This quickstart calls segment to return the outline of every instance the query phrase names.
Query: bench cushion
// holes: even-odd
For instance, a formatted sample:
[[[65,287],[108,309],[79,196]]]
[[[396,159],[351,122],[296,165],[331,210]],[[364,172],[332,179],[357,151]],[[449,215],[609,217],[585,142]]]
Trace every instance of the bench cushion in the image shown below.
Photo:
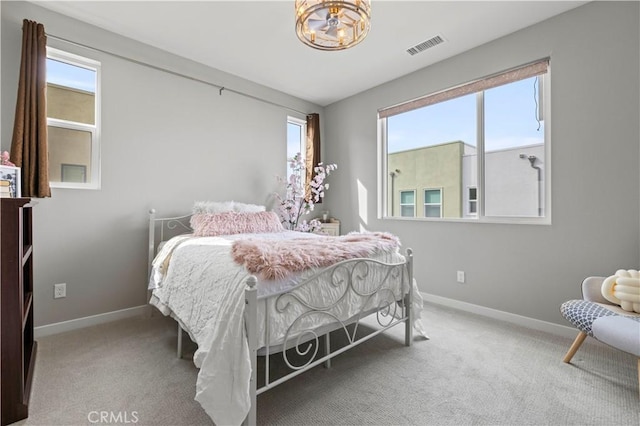
[[[563,316],[577,328],[600,341],[616,348],[633,354],[640,357],[640,316],[636,314],[624,315],[594,302],[582,300],[571,300],[562,304],[560,309]]]
[[[593,336],[598,340],[611,346],[640,357],[640,318],[615,315],[617,316],[612,316],[602,317],[595,320],[592,326]]]

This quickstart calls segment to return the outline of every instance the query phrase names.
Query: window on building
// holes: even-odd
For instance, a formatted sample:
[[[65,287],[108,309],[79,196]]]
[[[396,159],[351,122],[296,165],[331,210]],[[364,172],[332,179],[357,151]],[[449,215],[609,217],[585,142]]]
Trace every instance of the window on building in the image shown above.
[[[523,221],[544,222],[550,213],[546,207],[549,196],[549,143],[546,134],[548,123],[549,61],[542,60],[391,107],[379,110],[380,143],[382,155],[382,217],[404,216],[404,212],[394,205],[393,192],[402,187],[440,188],[440,204],[428,202],[427,197],[436,199],[437,190],[427,189],[423,194],[424,210],[416,216],[496,221]],[[446,199],[441,198],[446,191]]]
[[[62,182],[69,182],[86,183],[86,166],[82,165],[66,164],[61,164],[61,170]]]
[[[442,214],[442,189],[426,189],[424,192],[424,217],[431,217],[440,218]]]
[[[400,212],[402,217],[415,217],[415,191],[400,191]]]
[[[100,62],[51,48],[47,48],[47,111],[49,162],[49,177],[51,187],[100,189],[100,117],[99,113],[100,85]]]
[[[475,187],[469,187],[468,190],[468,214],[471,215],[477,215],[477,188]]]
[[[293,171],[290,169],[289,160],[293,158],[297,153],[301,153],[301,159],[304,160],[306,151],[306,135],[307,131],[306,126],[306,121],[292,117],[288,117],[287,122],[287,171],[286,176],[290,176]]]

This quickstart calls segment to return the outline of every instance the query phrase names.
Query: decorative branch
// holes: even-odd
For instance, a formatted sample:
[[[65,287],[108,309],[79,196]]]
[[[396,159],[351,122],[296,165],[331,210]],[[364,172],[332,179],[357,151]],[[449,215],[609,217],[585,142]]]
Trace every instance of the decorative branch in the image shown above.
[[[324,197],[325,191],[329,189],[329,184],[324,182],[331,172],[337,170],[337,164],[332,164],[324,165],[321,161],[314,169],[315,175],[310,183],[311,194],[310,198],[305,199],[305,194],[304,179],[306,167],[299,152],[294,157],[289,160],[289,165],[292,171],[288,181],[281,177],[277,177],[278,181],[285,185],[286,193],[283,197],[280,193],[274,193],[277,203],[275,210],[286,229],[304,232],[313,232],[320,229],[321,225],[320,221],[316,219],[312,219],[311,221],[301,220],[302,216],[307,214],[314,210],[314,206]]]

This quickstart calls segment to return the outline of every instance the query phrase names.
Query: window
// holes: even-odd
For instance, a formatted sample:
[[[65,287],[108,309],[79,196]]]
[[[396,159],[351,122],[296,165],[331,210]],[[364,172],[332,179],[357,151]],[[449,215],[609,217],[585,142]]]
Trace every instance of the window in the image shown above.
[[[381,217],[406,217],[404,209],[393,206],[393,192],[398,188],[424,187],[424,208],[423,217],[515,222],[548,223],[549,212],[546,207],[550,188],[548,173],[550,168],[547,112],[549,87],[549,60],[542,60],[378,111],[381,160]]]
[[[82,165],[62,164],[61,169],[62,182],[73,182],[86,183],[86,166]]]
[[[306,121],[292,117],[288,117],[287,122],[287,171],[286,176],[290,176],[293,171],[290,168],[288,161],[298,153],[302,154],[300,159],[304,160],[306,152]]]
[[[415,191],[400,191],[400,212],[402,217],[415,217]]]
[[[475,187],[469,187],[468,190],[468,212],[466,212],[470,215],[477,215],[477,188]]]
[[[428,189],[424,191],[424,217],[434,217],[439,218],[442,214],[442,189]]]
[[[51,48],[47,48],[47,113],[49,156],[49,177],[51,186],[61,188],[77,188],[100,189],[100,128],[99,123],[100,63],[96,61]]]

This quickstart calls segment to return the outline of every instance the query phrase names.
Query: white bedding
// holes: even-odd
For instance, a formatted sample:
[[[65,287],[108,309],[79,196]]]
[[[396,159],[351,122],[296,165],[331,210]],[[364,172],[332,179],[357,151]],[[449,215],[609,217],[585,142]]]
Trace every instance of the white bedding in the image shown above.
[[[200,237],[178,236],[166,243],[154,261],[149,286],[153,291],[150,303],[154,305],[164,314],[175,318],[198,346],[194,359],[195,365],[200,368],[196,388],[196,399],[216,424],[240,424],[246,416],[251,404],[249,389],[251,362],[243,321],[245,280],[250,275],[244,268],[233,261],[230,252],[233,241],[253,237],[272,239],[306,238],[317,238],[315,234],[286,231],[266,234],[243,234],[220,237]],[[269,303],[271,308],[266,311],[269,317],[269,346],[281,343],[289,325],[302,311],[294,309],[289,314],[276,314],[273,309],[274,298],[266,299],[267,295],[279,293],[295,286],[298,281],[317,272],[310,270],[279,281],[259,281],[257,286],[258,296],[258,347],[266,345],[264,326],[265,304]],[[414,282],[414,318],[418,318],[414,326],[419,333],[424,335],[419,318],[422,305],[422,300]],[[319,286],[305,286],[294,290],[307,300],[320,300]],[[345,320],[357,314],[357,309],[346,300],[339,307],[340,318]],[[388,263],[404,262],[404,257],[397,253],[382,253],[372,258]],[[317,326],[329,323],[329,318],[315,318],[310,326]],[[167,271],[163,267],[167,256],[171,256]]]

